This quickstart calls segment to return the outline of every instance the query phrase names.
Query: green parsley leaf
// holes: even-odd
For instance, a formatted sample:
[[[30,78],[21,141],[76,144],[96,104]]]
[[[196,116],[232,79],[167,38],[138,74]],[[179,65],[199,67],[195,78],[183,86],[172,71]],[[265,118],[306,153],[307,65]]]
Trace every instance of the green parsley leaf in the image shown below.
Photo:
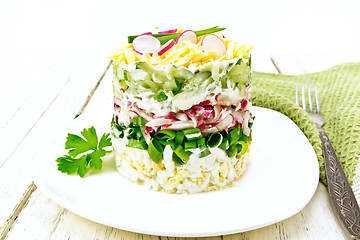
[[[109,151],[103,149],[112,145],[110,137],[109,138],[110,134],[103,134],[98,145],[98,139],[95,128],[93,126],[87,129],[85,127],[81,133],[84,138],[74,134],[68,134],[67,139],[65,143],[65,147],[68,151],[68,155],[66,155],[57,159],[58,165],[58,170],[64,173],[70,174],[77,173],[80,177],[84,177],[84,176],[88,170],[88,167],[98,169],[96,170],[101,170],[102,166],[102,159]]]
[[[76,172],[80,177],[84,177],[85,174],[87,170],[86,168],[88,164],[87,159],[87,155],[84,155],[78,159],[75,159],[69,156],[65,156],[61,157],[56,160],[58,163],[58,170],[62,172],[63,173],[72,174]]]

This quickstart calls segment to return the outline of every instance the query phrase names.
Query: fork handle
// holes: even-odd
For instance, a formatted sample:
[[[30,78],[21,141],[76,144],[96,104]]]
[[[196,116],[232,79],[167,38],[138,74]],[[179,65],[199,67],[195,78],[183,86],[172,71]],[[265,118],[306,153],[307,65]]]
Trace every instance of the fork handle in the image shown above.
[[[327,134],[322,128],[318,126],[318,129],[322,143],[324,155],[325,163],[326,174],[328,186],[330,197],[337,214],[349,233],[355,238],[360,239],[360,210],[352,190],[345,174]]]

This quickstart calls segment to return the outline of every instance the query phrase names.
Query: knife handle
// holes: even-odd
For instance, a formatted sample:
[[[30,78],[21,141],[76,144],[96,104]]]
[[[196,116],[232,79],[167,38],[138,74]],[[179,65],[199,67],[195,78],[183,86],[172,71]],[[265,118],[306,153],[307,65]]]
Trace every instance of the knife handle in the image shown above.
[[[354,239],[355,238],[360,239],[360,209],[346,176],[340,163],[337,157],[334,149],[330,141],[328,136],[324,130],[320,126],[318,129],[322,143],[325,163],[326,175],[330,197],[336,212],[344,226]]]

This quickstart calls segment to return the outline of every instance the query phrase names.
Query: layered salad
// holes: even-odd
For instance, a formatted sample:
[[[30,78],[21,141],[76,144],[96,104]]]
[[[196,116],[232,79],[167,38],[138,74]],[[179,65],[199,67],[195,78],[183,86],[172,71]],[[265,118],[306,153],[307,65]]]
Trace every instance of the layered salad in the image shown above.
[[[221,33],[225,28],[215,27],[198,31],[175,29],[155,33],[151,32],[128,37],[128,41],[120,44],[116,52],[112,55],[114,74],[113,80],[114,112],[112,123],[113,143],[116,165],[119,172],[128,179],[146,185],[152,189],[169,193],[194,193],[221,189],[229,186],[242,175],[248,162],[251,142],[251,129],[253,121],[249,91],[251,84],[251,60],[250,51],[253,46],[228,39]]]

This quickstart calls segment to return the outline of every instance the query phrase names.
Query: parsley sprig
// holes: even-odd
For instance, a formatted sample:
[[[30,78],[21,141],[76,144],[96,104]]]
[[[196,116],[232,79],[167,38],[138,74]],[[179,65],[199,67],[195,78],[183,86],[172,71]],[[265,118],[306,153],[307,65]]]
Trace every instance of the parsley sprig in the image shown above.
[[[77,173],[80,177],[84,177],[89,168],[93,168],[101,171],[102,165],[102,161],[101,157],[104,157],[109,151],[104,150],[104,148],[112,145],[109,135],[104,133],[98,144],[98,139],[95,128],[93,126],[87,129],[85,127],[81,132],[81,134],[84,138],[74,134],[68,134],[67,139],[65,143],[65,147],[68,151],[68,155],[57,158],[58,170],[64,173],[70,174]]]

